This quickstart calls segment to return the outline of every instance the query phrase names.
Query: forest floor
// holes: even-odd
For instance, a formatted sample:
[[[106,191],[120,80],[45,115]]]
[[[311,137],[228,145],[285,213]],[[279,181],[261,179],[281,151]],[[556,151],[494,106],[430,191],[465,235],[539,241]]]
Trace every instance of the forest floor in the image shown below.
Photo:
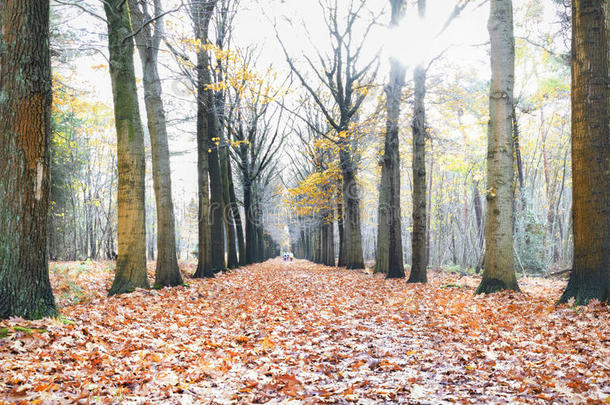
[[[280,403],[491,403],[518,402],[535,403],[610,403],[610,309],[595,303],[585,307],[554,306],[566,282],[537,278],[524,278],[519,281],[524,294],[504,293],[486,296],[472,295],[479,279],[431,270],[428,285],[409,285],[403,280],[387,280],[365,272],[329,268],[298,260],[289,264],[276,259],[204,280],[189,279],[195,267],[184,267],[186,286],[160,290],[138,290],[130,294],[108,298],[104,295],[112,280],[112,262],[53,263],[51,276],[62,318],[29,322],[19,318],[0,322],[0,402],[56,402]]]

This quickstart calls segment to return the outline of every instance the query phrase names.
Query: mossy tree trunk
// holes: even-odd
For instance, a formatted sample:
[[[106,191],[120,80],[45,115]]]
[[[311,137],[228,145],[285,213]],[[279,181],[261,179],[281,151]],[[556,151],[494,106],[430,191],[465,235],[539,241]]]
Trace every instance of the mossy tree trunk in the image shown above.
[[[118,253],[115,277],[109,295],[131,292],[134,288],[149,288],[146,270],[145,190],[145,159],[143,133],[141,125],[133,60],[134,44],[131,36],[132,30],[127,2],[120,0],[109,0],[104,2],[104,7],[108,25],[109,59],[117,137],[118,189],[117,199],[118,203]]]
[[[574,263],[568,284],[560,300],[566,302],[573,298],[577,304],[585,304],[594,298],[606,303],[610,298],[610,107],[608,82],[610,82],[610,6],[607,0],[594,1],[574,0],[572,4],[573,31],[572,46],[572,154],[573,200],[572,212],[574,239]]]
[[[487,206],[485,224],[485,252],[483,278],[475,293],[491,293],[501,290],[519,290],[514,269],[513,236],[514,210],[514,193],[513,182],[514,174],[512,113],[513,109],[514,65],[514,42],[512,0],[492,0],[488,26],[491,42],[491,65],[492,73],[489,98],[490,106],[490,120],[488,129],[487,178]]]
[[[162,98],[162,87],[157,67],[158,53],[161,40],[164,34],[162,17],[155,20],[154,33],[150,24],[145,24],[152,19],[147,9],[146,1],[130,0],[129,3],[134,29],[139,30],[135,37],[142,65],[145,102],[152,153],[153,181],[156,200],[157,218],[157,259],[154,285],[158,287],[182,285],[183,281],[179,271],[176,254],[175,223],[172,196],[170,158],[165,113]],[[154,0],[154,15],[159,17],[163,13],[160,0]]]
[[[47,218],[50,185],[49,176],[49,158],[50,116],[52,95],[49,44],[49,0],[15,0],[0,2],[0,118],[0,139],[2,146],[0,161],[0,319],[17,316],[29,319],[35,319],[57,315],[48,272],[47,231]]]

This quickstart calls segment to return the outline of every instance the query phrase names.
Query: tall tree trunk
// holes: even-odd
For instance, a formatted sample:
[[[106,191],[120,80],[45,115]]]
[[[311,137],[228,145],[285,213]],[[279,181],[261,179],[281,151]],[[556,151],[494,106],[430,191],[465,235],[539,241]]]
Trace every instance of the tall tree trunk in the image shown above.
[[[209,117],[208,110],[213,104],[213,98],[207,87],[211,82],[209,67],[209,58],[206,50],[200,48],[197,53],[197,150],[198,162],[197,166],[198,174],[198,195],[199,199],[198,210],[198,266],[194,278],[213,277],[214,273],[211,261],[210,207],[208,161],[209,151]],[[192,4],[193,23],[195,28],[195,37],[204,44],[207,39],[209,24],[216,1],[195,0]]]
[[[210,205],[209,214],[211,241],[211,247],[210,264],[214,273],[226,269],[225,258],[225,235],[223,189],[222,180],[223,175],[221,170],[219,149],[221,140],[221,135],[216,107],[216,102],[213,90],[208,89],[206,93],[205,104],[205,109],[207,117],[208,152],[208,166],[210,190]],[[208,52],[206,51],[203,68],[207,83],[212,83],[211,69],[211,65]],[[208,43],[208,31],[206,28],[202,44]],[[209,9],[215,5],[205,5]]]
[[[47,217],[50,187],[49,174],[49,141],[51,130],[50,117],[52,93],[51,88],[51,72],[49,52],[49,1],[14,0],[0,2],[0,88],[2,95],[0,103],[0,139],[2,146],[0,161],[0,318],[19,317],[37,319],[57,314],[48,272],[47,229]]]
[[[134,69],[133,55],[134,49],[133,39],[129,36],[132,31],[127,4],[121,0],[108,0],[103,3],[108,23],[109,61],[114,103],[115,122],[117,135],[118,192],[117,196],[118,208],[118,253],[115,277],[109,293],[111,295],[128,292],[136,288],[149,288],[146,270],[145,190],[145,158],[143,133],[140,117]]]
[[[400,193],[400,170],[399,139],[398,135],[399,129],[398,121],[400,114],[400,106],[405,76],[405,69],[396,58],[390,58],[390,76],[388,84],[385,89],[386,95],[386,101],[387,119],[379,198],[376,265],[375,271],[387,274],[388,278],[401,278],[405,276],[403,259],[402,244]],[[404,13],[404,0],[390,0],[392,11],[390,28],[397,27]]]
[[[131,16],[136,30],[140,29],[135,38],[142,65],[144,94],[149,133],[151,142],[153,178],[157,215],[157,258],[155,274],[155,287],[182,285],[183,281],[179,271],[176,253],[175,222],[172,196],[170,158],[165,113],[162,98],[162,87],[157,67],[158,51],[163,34],[163,20],[160,18],[156,20],[153,34],[151,26],[144,23],[151,19],[146,7],[146,2],[140,2],[142,9],[138,4],[138,0],[129,0]],[[162,15],[161,0],[154,0],[154,13],[156,17]]]
[[[245,216],[245,222],[246,220],[245,229],[246,255],[245,264],[251,264],[255,262],[256,246],[256,237],[255,220],[253,216],[252,191],[252,185],[249,179],[249,173],[243,173],[243,193]]]
[[[265,255],[264,254],[265,250],[264,229],[262,225],[259,225],[256,227],[257,237],[256,261],[258,263],[262,263],[265,259]],[[257,216],[257,218],[259,218],[260,219],[261,218]]]
[[[318,264],[322,263],[322,248],[321,250],[322,242],[322,226],[319,222],[314,228],[313,235],[314,246],[313,251],[313,262]]]
[[[214,272],[220,271],[226,269],[225,260],[225,232],[223,214],[223,194],[222,175],[219,158],[219,142],[220,140],[214,103],[207,106],[208,122],[208,140],[209,144],[208,167],[210,182],[210,221],[211,243],[211,265]],[[212,96],[209,100],[213,100]]]
[[[310,246],[310,228],[308,224],[304,232],[304,241],[305,259],[311,261],[312,258]]]
[[[261,203],[259,194],[260,192],[259,188],[263,187],[259,182],[255,182],[254,192],[253,194],[254,220],[256,235],[255,253],[254,255],[256,263],[260,263],[264,261],[264,245],[265,247],[264,238],[264,230],[263,223],[262,210],[260,204]]]
[[[610,300],[610,209],[610,134],[609,129],[610,119],[610,91],[608,87],[610,72],[609,50],[610,32],[610,5],[607,0],[597,1],[573,0],[572,5],[573,31],[572,48],[572,156],[573,198],[572,212],[574,239],[574,262],[569,281],[560,301],[565,302],[574,297],[576,304],[585,304],[592,299],[597,299],[603,302]]]
[[[488,26],[491,42],[491,66],[492,72],[489,101],[490,105],[490,119],[488,131],[487,176],[487,206],[485,226],[485,253],[483,278],[475,293],[490,293],[504,289],[519,290],[514,269],[513,234],[514,213],[513,208],[514,193],[513,184],[514,173],[512,113],[513,107],[514,63],[514,44],[512,0],[491,0],[491,8]]]
[[[225,227],[227,250],[227,267],[231,269],[237,268],[239,264],[238,261],[236,239],[236,225],[232,206],[231,193],[232,184],[231,175],[230,159],[227,145],[222,148],[220,152],[220,164],[223,180],[222,179],[223,201],[223,215]]]
[[[427,282],[427,267],[428,263],[427,238],[426,180],[425,151],[426,124],[425,115],[426,71],[421,63],[414,69],[414,113],[412,125],[413,139],[413,158],[412,162],[413,180],[413,192],[412,196],[413,206],[412,219],[413,223],[412,242],[412,264],[408,282]],[[425,18],[426,0],[418,0],[418,15],[420,19]]]
[[[307,258],[306,247],[306,230],[302,228],[301,227],[300,233],[300,237],[298,245],[298,257],[305,259]]]
[[[412,163],[413,177],[413,206],[412,259],[412,263],[411,270],[408,282],[427,282],[427,229],[426,182],[425,149],[425,107],[424,105],[426,72],[422,66],[417,66],[414,73],[415,93],[415,109],[412,127],[413,133],[413,159]]]
[[[335,266],[335,260],[334,237],[334,226],[333,222],[329,220],[330,215],[327,212],[327,217],[325,225],[325,245],[324,249],[326,250],[326,256],[324,264],[328,266]]]
[[[225,92],[221,90],[215,93],[215,104],[219,122],[221,125],[218,132],[219,142],[219,159],[221,176],[222,198],[222,212],[224,227],[224,233],[226,237],[227,267],[231,269],[237,268],[239,264],[237,254],[236,231],[233,211],[232,206],[231,191],[234,195],[232,180],[228,138],[230,137],[230,130],[226,129],[227,125],[225,115]],[[216,68],[216,76],[219,83],[224,81],[222,61],[218,58]],[[217,40],[216,45],[221,49],[223,49],[224,32]],[[226,9],[221,12],[226,18]],[[225,26],[224,22],[220,25]]]
[[[343,184],[343,207],[344,211],[343,220],[343,225],[345,257],[345,267],[349,269],[359,269],[364,268],[361,231],[360,214],[360,197],[357,183],[355,177],[355,173],[353,165],[353,159],[347,145],[343,144],[340,147],[340,156]]]
[[[345,267],[345,246],[344,235],[343,216],[344,218],[343,206],[342,199],[343,201],[342,193],[341,188],[338,188],[337,205],[337,218],[338,230],[339,242],[338,263],[338,267]]]

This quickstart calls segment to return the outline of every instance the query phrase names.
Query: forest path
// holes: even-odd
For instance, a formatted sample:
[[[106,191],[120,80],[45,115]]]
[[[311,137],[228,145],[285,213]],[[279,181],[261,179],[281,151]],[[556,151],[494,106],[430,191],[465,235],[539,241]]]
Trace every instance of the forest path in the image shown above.
[[[161,402],[248,403],[295,400],[306,403],[331,402],[409,402],[474,401],[579,402],[589,398],[603,402],[610,393],[610,315],[607,307],[592,305],[577,310],[553,306],[563,284],[539,279],[520,280],[526,295],[508,293],[491,296],[472,296],[479,279],[432,271],[429,285],[409,285],[403,280],[388,280],[362,272],[331,268],[300,260],[289,263],[274,259],[210,279],[188,280],[189,286],[159,290],[139,290],[133,293],[63,308],[61,313],[72,322],[11,320],[0,323],[12,333],[0,341],[0,399],[68,401],[79,398],[101,401],[127,400]],[[15,325],[44,328],[44,334],[15,330]]]

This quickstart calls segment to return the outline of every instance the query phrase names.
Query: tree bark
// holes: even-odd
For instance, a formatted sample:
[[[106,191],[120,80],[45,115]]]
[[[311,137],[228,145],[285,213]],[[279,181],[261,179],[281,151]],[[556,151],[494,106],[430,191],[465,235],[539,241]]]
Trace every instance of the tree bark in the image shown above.
[[[232,269],[237,268],[239,264],[238,260],[236,240],[236,224],[233,211],[231,197],[231,190],[232,186],[230,161],[228,149],[228,146],[224,146],[220,152],[220,166],[223,177],[222,183],[223,197],[223,216],[225,225],[225,229],[227,249],[227,268]]]
[[[229,153],[229,145],[228,140],[230,136],[230,129],[226,129],[227,125],[225,114],[225,92],[222,90],[215,93],[215,103],[218,120],[221,124],[218,133],[218,140],[219,146],[218,151],[221,177],[222,199],[222,215],[224,227],[224,234],[226,238],[227,266],[230,270],[238,267],[237,249],[235,224],[232,206],[231,193],[234,194]],[[223,66],[219,58],[216,67],[216,75],[218,82],[222,82],[224,78],[223,73]],[[217,46],[223,50],[223,38],[217,38]],[[221,25],[226,28],[224,21]],[[223,264],[224,262],[224,251],[223,253]]]
[[[610,298],[610,130],[610,91],[608,87],[610,71],[609,65],[610,27],[610,6],[607,0],[597,1],[573,0],[572,5],[573,28],[572,49],[572,159],[573,197],[572,214],[574,238],[574,258],[573,267],[568,284],[559,302],[566,302],[573,297],[576,304],[585,304],[594,298],[606,303]]]
[[[51,71],[49,51],[49,0],[36,1],[20,0],[0,3],[0,88],[2,96],[0,100],[0,141],[3,145],[0,160],[0,319],[17,316],[29,319],[36,319],[57,315],[48,270],[47,231],[47,218],[50,185],[49,176],[49,151],[48,146],[51,129],[50,117],[52,93],[51,88]]]
[[[104,7],[108,24],[109,60],[114,103],[115,123],[117,135],[118,191],[117,197],[118,207],[118,253],[115,277],[109,293],[111,295],[129,292],[136,288],[149,288],[146,270],[145,190],[145,161],[143,131],[141,125],[133,61],[134,43],[130,36],[132,31],[127,4],[120,0],[109,0],[104,3]]]
[[[519,291],[514,268],[513,235],[514,211],[514,195],[513,180],[514,176],[513,139],[513,119],[514,47],[512,0],[491,0],[491,8],[488,26],[491,42],[491,66],[492,72],[489,101],[490,105],[490,120],[488,130],[487,176],[487,206],[485,226],[485,250],[483,278],[475,293],[490,293],[506,289]]]
[[[343,144],[340,147],[340,156],[343,184],[343,208],[344,210],[343,223],[345,258],[345,267],[349,269],[360,269],[364,268],[361,231],[360,214],[360,198],[358,186],[355,177],[355,172],[353,166],[353,157],[347,149],[347,145]]]
[[[257,205],[257,223],[256,230],[257,236],[256,253],[255,255],[257,263],[261,263],[266,259],[264,254],[265,250],[264,231],[261,221],[260,212]]]
[[[213,102],[206,107],[208,118],[208,144],[209,150],[208,161],[209,165],[208,167],[210,183],[210,213],[211,251],[211,265],[214,272],[217,272],[226,269],[225,258],[225,234],[223,214],[223,194],[222,175],[219,158],[219,138],[218,124],[215,109],[215,105]],[[212,95],[209,99],[214,100]],[[209,65],[206,69],[208,71]],[[207,90],[211,93],[213,91]]]
[[[211,82],[207,50],[199,49],[197,53],[197,119],[198,195],[199,199],[198,210],[198,265],[194,278],[215,277],[211,261],[211,237],[209,217],[210,209],[209,182],[208,158],[209,154],[209,138],[208,134],[209,120],[208,107],[213,105],[213,98],[210,91],[206,88]],[[195,0],[191,5],[196,38],[203,43],[207,40],[209,24],[216,1]]]
[[[326,215],[326,221],[324,226],[325,238],[325,245],[324,247],[326,251],[324,265],[335,267],[335,259],[334,236],[334,226],[333,222],[328,219],[329,215]]]
[[[314,226],[312,235],[313,241],[313,257],[312,261],[317,264],[322,263],[321,246],[321,239],[322,233],[321,228],[323,227],[319,223]]]
[[[425,108],[424,104],[426,87],[425,89],[426,72],[422,66],[416,66],[414,74],[415,92],[414,96],[415,100],[414,115],[412,127],[413,135],[413,159],[412,163],[413,177],[413,211],[412,218],[413,222],[412,243],[412,263],[411,270],[408,282],[427,282],[427,215],[426,190],[427,186],[426,182],[425,149]]]
[[[400,106],[405,76],[405,69],[396,58],[390,58],[390,75],[388,84],[385,89],[387,117],[383,159],[382,166],[378,215],[377,250],[375,271],[387,274],[387,278],[405,278],[402,247],[401,213],[400,198],[400,180],[399,129],[398,122],[400,114]],[[397,27],[404,13],[404,2],[400,0],[390,0],[392,11],[390,28]]]
[[[152,153],[153,182],[156,200],[157,220],[157,258],[154,283],[155,287],[174,286],[184,284],[179,270],[176,254],[175,223],[172,196],[170,158],[165,113],[162,98],[162,87],[157,67],[158,51],[163,34],[163,19],[156,20],[153,34],[150,24],[143,25],[151,18],[146,8],[146,2],[142,2],[141,10],[137,0],[129,0],[129,6],[135,30],[142,28],[135,37],[143,69],[143,82],[145,102]],[[163,13],[160,0],[154,0],[154,13],[157,17]]]
[[[426,191],[426,177],[425,154],[426,133],[425,110],[426,72],[422,63],[414,69],[414,114],[412,123],[413,143],[413,157],[412,161],[413,181],[412,201],[413,205],[412,220],[413,224],[412,241],[412,263],[408,283],[420,282],[427,282],[427,275],[428,255]],[[418,0],[418,15],[420,19],[425,18],[426,0]]]
[[[255,262],[256,247],[256,237],[255,220],[253,216],[252,193],[252,187],[248,172],[243,174],[243,195],[245,215],[245,231],[246,257],[245,264],[251,264]]]
[[[345,267],[345,243],[344,239],[343,212],[343,206],[342,199],[343,201],[342,193],[341,188],[338,188],[337,205],[337,217],[338,231],[339,241],[338,264],[337,262],[338,267]]]

